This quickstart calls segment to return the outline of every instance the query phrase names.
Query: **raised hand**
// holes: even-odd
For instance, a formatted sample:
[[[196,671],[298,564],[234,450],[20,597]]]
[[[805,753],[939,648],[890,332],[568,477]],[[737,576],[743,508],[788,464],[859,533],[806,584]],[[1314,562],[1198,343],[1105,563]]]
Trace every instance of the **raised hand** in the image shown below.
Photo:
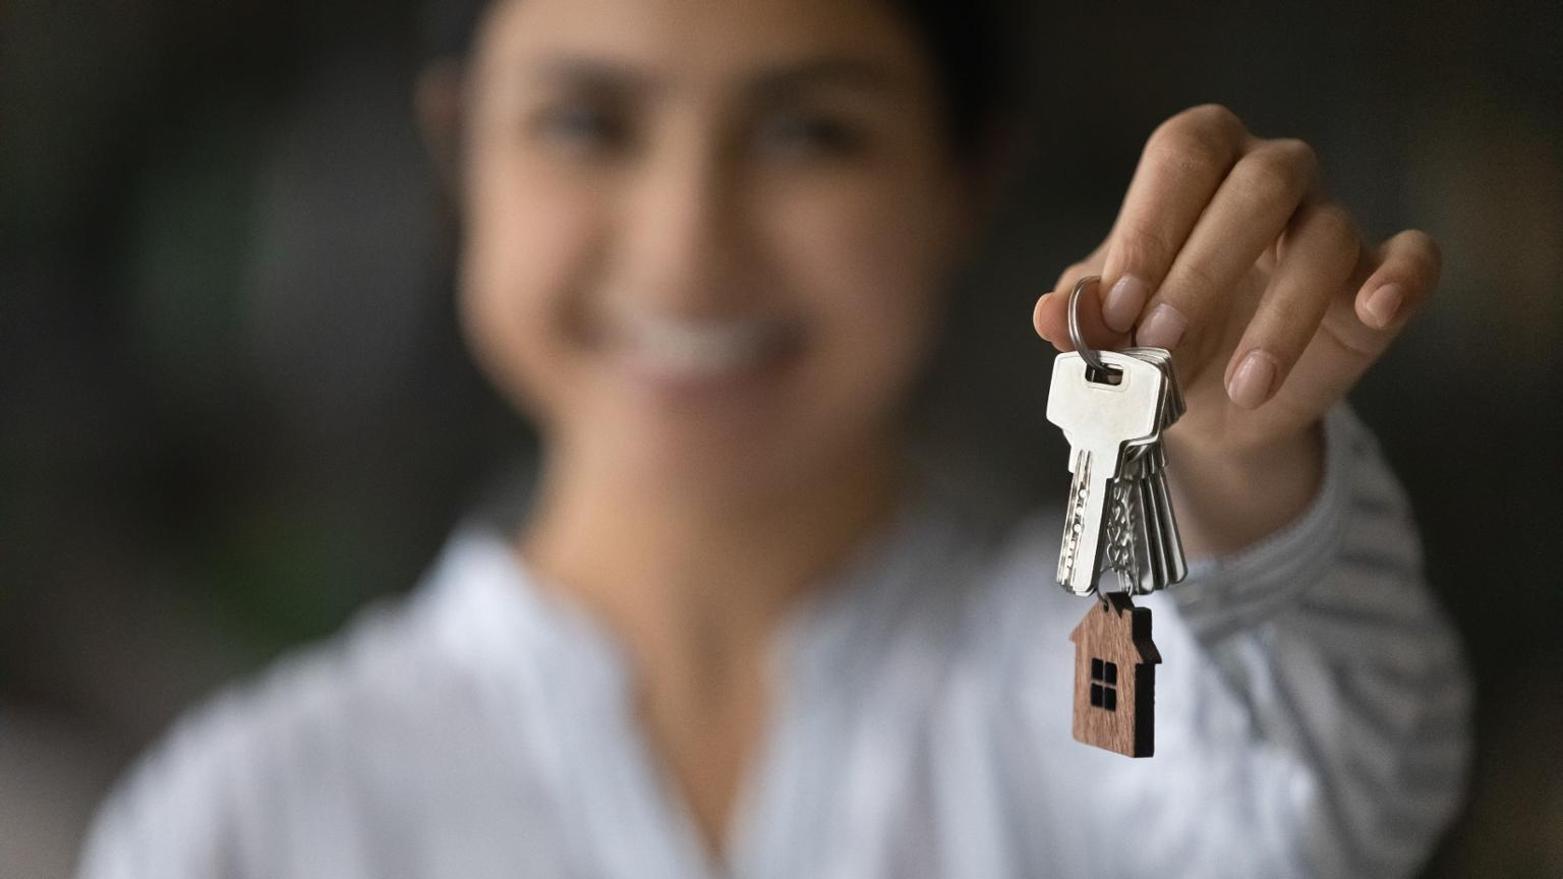
[[[1365,243],[1351,214],[1323,191],[1315,151],[1301,140],[1256,138],[1228,108],[1205,104],[1180,113],[1156,128],[1145,148],[1114,226],[1097,250],[1063,272],[1054,291],[1039,298],[1033,317],[1037,332],[1063,350],[1070,350],[1065,311],[1068,292],[1081,276],[1100,274],[1103,281],[1081,297],[1081,322],[1089,345],[1112,348],[1134,343],[1172,349],[1188,402],[1188,413],[1166,437],[1178,471],[1179,513],[1193,552],[1235,550],[1284,524],[1312,498],[1319,474],[1318,421],[1379,357],[1436,286],[1441,260],[1431,237],[1409,229],[1374,247]]]

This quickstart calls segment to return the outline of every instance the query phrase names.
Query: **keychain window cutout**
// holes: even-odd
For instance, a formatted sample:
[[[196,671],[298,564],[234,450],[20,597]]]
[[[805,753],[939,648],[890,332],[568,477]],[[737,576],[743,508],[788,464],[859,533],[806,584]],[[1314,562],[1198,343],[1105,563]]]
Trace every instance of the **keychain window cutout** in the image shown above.
[[[1117,697],[1117,663],[1096,658],[1092,658],[1092,681],[1090,695],[1090,702],[1093,707],[1101,708],[1107,711],[1116,711]]]

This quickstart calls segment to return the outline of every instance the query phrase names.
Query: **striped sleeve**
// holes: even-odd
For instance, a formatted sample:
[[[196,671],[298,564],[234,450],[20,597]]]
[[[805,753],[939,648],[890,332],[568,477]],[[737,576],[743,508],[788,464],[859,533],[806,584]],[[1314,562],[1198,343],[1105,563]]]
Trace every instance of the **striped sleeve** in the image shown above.
[[[1269,800],[1294,830],[1293,857],[1312,876],[1399,876],[1414,873],[1460,805],[1469,758],[1472,687],[1457,636],[1424,581],[1421,549],[1407,499],[1387,467],[1372,437],[1344,405],[1326,420],[1326,473],[1320,494],[1299,522],[1235,557],[1201,563],[1167,596],[1204,659],[1209,698],[1245,718],[1246,746],[1284,755],[1302,771],[1287,778],[1284,791],[1252,791],[1256,800]]]

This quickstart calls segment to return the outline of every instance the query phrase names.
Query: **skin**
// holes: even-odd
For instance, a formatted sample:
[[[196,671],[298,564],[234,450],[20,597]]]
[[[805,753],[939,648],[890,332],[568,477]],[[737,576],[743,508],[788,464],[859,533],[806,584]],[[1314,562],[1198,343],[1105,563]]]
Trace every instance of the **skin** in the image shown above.
[[[890,5],[870,0],[514,0],[495,4],[467,67],[433,66],[419,84],[418,103],[429,139],[458,196],[464,233],[460,307],[472,352],[498,388],[537,423],[545,441],[541,486],[515,548],[543,585],[584,608],[622,645],[634,677],[642,727],[712,855],[720,858],[731,811],[762,734],[776,683],[773,643],[791,608],[890,515],[905,484],[902,405],[935,339],[945,283],[979,232],[1002,169],[984,158],[957,160],[948,147],[937,80],[915,37]],[[1147,278],[1150,308],[1166,302],[1180,309],[1188,326],[1175,348],[1191,411],[1167,438],[1179,473],[1177,509],[1191,552],[1237,549],[1291,520],[1318,487],[1318,419],[1378,355],[1435,282],[1437,252],[1417,233],[1364,249],[1348,216],[1320,194],[1311,153],[1293,142],[1257,141],[1221,108],[1195,108],[1157,130],[1109,239],[1060,279],[1060,290],[1087,272]],[[763,354],[739,369],[695,374],[668,369],[636,345],[639,318],[691,321],[757,319],[773,330]],[[1258,407],[1233,403],[1216,368],[1257,347],[1276,360],[1278,373]],[[1123,344],[1147,303],[1109,308],[1109,326],[1094,295],[1085,312],[1092,344]],[[1033,317],[1044,338],[1065,340],[1061,296],[1041,298]],[[1402,303],[1385,324],[1365,304],[1386,281],[1398,284]]]
[[[537,422],[545,439],[541,487],[517,549],[541,580],[584,606],[623,644],[637,678],[640,713],[652,747],[669,767],[708,846],[717,853],[741,776],[766,721],[774,634],[799,593],[817,583],[892,510],[903,481],[900,405],[933,344],[943,284],[977,227],[975,176],[952,158],[941,133],[943,111],[931,71],[914,38],[886,5],[821,0],[769,3],[673,0],[526,0],[497,4],[485,26],[456,111],[436,80],[424,85],[425,119],[460,120],[463,245],[460,301],[470,346],[494,383]],[[639,363],[621,336],[625,313],[700,320],[755,316],[780,319],[790,328],[788,352],[758,372],[709,381],[672,380]],[[459,142],[437,130],[430,142]]]
[[[1053,292],[1039,298],[1033,317],[1037,332],[1063,350],[1071,350],[1066,321],[1067,295],[1079,278],[1099,274],[1103,281],[1082,298],[1082,331],[1091,346],[1115,348],[1134,342],[1172,349],[1189,411],[1166,435],[1175,505],[1186,549],[1192,556],[1236,552],[1294,520],[1315,494],[1323,462],[1318,422],[1379,357],[1436,288],[1441,262],[1438,246],[1424,231],[1406,230],[1375,246],[1365,242],[1349,211],[1325,193],[1314,149],[1300,140],[1256,138],[1227,107],[1202,104],[1166,120],[1149,138],[1113,229],[1093,253],[1064,271]]]

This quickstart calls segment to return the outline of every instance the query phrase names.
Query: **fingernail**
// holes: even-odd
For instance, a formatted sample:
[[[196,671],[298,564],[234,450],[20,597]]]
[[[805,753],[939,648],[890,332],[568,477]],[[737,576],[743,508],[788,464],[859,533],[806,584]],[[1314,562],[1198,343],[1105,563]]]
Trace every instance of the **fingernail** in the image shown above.
[[[1126,275],[1117,281],[1109,291],[1103,304],[1103,318],[1108,327],[1118,332],[1128,332],[1133,326],[1145,304],[1148,296],[1148,288],[1144,281],[1132,275]]]
[[[1227,385],[1227,391],[1232,402],[1241,407],[1249,409],[1257,408],[1269,398],[1277,372],[1277,364],[1274,358],[1266,352],[1256,349],[1247,354],[1233,373]]]
[[[1171,350],[1180,342],[1187,328],[1187,320],[1175,307],[1163,302],[1152,311],[1140,326],[1136,339],[1137,343],[1144,346],[1159,347]]]
[[[1376,328],[1382,329],[1392,323],[1403,301],[1403,292],[1398,284],[1390,283],[1379,287],[1370,294],[1365,303],[1365,308],[1376,324]]]

